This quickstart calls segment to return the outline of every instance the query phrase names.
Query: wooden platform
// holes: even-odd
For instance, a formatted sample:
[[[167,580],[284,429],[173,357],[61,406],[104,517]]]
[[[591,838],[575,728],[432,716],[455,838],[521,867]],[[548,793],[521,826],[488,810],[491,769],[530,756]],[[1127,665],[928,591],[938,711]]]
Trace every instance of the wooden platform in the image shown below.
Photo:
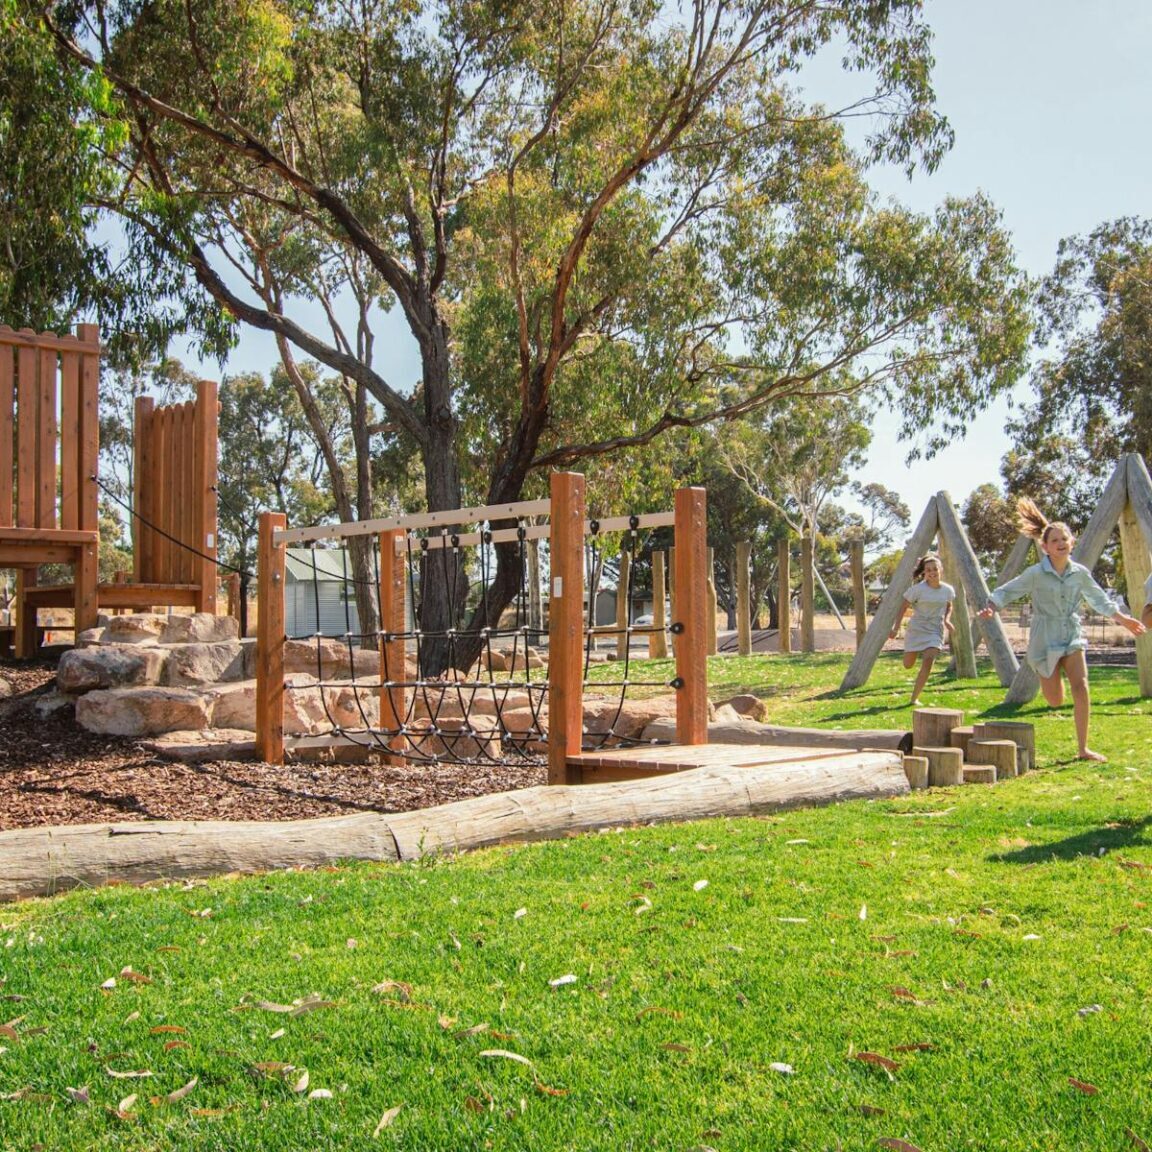
[[[858,751],[826,747],[711,744],[694,746],[672,745],[654,745],[586,752],[568,759],[569,768],[579,771],[579,782],[586,784],[640,779],[701,768],[755,768],[815,761],[841,761],[854,764],[860,759]]]

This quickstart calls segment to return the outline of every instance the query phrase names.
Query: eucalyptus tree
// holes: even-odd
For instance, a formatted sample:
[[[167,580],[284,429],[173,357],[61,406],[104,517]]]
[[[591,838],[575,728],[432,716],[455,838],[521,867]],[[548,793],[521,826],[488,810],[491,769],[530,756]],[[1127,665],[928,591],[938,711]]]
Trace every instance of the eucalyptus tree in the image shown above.
[[[1039,357],[1031,373],[1033,400],[1009,426],[1014,445],[1001,467],[1011,493],[1032,495],[1070,523],[1084,522],[1121,455],[1132,451],[1152,456],[1152,220],[1123,218],[1100,225],[1087,235],[1062,239],[1053,271],[1042,282],[1037,300]]]
[[[1017,375],[1026,338],[1025,291],[995,209],[982,198],[948,201],[929,217],[875,199],[864,180],[869,161],[934,167],[952,140],[933,102],[929,32],[918,0],[688,0],[678,7],[646,0],[477,0],[339,0],[68,0],[41,14],[68,74],[97,78],[105,100],[92,116],[119,126],[99,141],[117,185],[94,201],[122,222],[133,259],[116,303],[127,316],[144,296],[154,333],[191,326],[209,347],[224,348],[240,324],[274,333],[282,353],[313,358],[361,390],[419,447],[429,508],[517,500],[540,473],[652,442],[668,430],[739,418],[780,397],[872,386],[899,401],[908,427],[945,437]],[[860,76],[861,98],[839,111],[810,101],[797,85],[807,61],[832,51]],[[392,378],[376,344],[380,312],[398,309],[420,352],[419,382]],[[518,553],[504,549],[483,611],[493,615],[520,584]],[[448,590],[425,589],[425,628],[447,622]],[[847,146],[840,119],[848,114],[871,124],[862,155]]]

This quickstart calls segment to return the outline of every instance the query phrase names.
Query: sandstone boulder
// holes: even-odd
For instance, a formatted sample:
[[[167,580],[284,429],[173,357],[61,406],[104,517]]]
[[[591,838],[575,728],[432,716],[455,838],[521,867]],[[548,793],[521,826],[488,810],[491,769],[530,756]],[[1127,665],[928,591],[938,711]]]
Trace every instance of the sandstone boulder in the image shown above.
[[[725,702],[734,712],[746,718],[760,722],[766,722],[768,717],[768,708],[766,702],[757,696],[748,693],[738,695]]]
[[[286,674],[303,673],[325,679],[349,679],[353,673],[358,677],[374,677],[379,674],[380,658],[377,650],[366,650],[350,646],[344,641],[329,636],[306,640],[290,640],[285,643],[284,664]]]
[[[150,613],[132,613],[124,615],[109,617],[101,639],[101,644],[156,644],[167,626],[167,616]]]
[[[99,644],[95,646],[68,650],[61,655],[57,668],[57,687],[64,692],[78,694],[97,689],[158,684],[163,679],[169,656],[168,650],[159,647],[135,644]]]
[[[76,717],[79,724],[89,731],[110,735],[133,736],[153,735],[183,729],[198,729],[208,726],[207,697],[186,689],[167,687],[130,687],[126,688],[94,690],[79,698],[76,705]]]
[[[170,648],[167,665],[166,682],[172,686],[193,686],[240,680],[244,678],[244,662],[242,646],[238,640],[224,642],[200,643],[181,643]]]
[[[239,640],[239,625],[237,620],[230,616],[220,616],[210,613],[197,612],[190,615],[173,615],[167,618],[165,627],[159,638],[159,642],[166,645],[181,644],[207,644],[234,641]]]

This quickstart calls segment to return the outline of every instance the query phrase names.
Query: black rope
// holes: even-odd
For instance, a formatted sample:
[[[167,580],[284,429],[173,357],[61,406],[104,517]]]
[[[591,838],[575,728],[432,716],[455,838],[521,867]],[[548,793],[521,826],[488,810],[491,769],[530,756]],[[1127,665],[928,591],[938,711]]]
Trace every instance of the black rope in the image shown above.
[[[96,475],[91,478],[103,492],[128,512],[144,526],[157,533],[178,546],[202,559],[209,560],[220,568],[237,573],[249,580],[254,579],[254,574],[247,570],[237,567],[204,552],[176,538],[163,529],[149,521],[100,480]]]

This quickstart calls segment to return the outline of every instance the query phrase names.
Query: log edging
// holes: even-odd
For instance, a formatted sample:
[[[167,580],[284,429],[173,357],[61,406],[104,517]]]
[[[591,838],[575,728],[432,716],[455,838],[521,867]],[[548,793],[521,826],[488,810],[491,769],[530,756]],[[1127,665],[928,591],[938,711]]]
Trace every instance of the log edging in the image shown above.
[[[397,814],[365,814],[286,822],[149,822],[41,827],[0,832],[0,902],[54,894],[78,887],[204,877],[236,872],[254,873],[356,860],[403,862],[508,843],[550,839],[611,826],[685,821],[726,816],[753,816],[783,809],[850,799],[892,797],[909,792],[898,751],[866,751],[825,759],[752,767],[706,767],[648,779],[592,785],[548,785],[472,798],[432,808]]]

